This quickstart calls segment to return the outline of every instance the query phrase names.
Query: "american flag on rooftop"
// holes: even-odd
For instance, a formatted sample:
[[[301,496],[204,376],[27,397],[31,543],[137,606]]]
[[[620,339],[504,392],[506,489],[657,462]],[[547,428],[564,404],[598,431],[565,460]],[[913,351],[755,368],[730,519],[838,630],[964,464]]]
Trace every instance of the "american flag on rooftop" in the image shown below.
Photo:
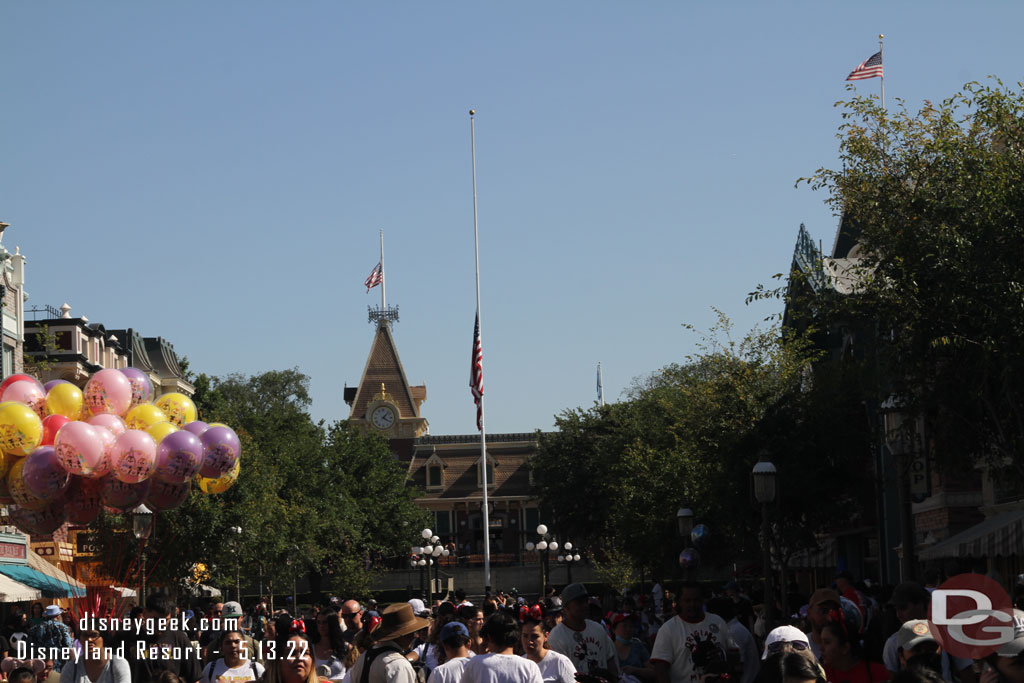
[[[878,52],[862,63],[850,73],[846,80],[851,81],[867,79],[877,77],[883,77],[882,52]]]

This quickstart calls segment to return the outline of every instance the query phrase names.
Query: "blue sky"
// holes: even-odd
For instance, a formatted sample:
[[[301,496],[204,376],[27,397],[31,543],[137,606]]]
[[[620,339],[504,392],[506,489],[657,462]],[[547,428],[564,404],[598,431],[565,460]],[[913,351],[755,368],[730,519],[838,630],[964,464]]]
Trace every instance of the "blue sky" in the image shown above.
[[[535,2],[499,3],[170,1],[1,3],[0,219],[11,223],[3,242],[27,255],[30,305],[70,303],[73,315],[166,338],[200,371],[216,375],[296,367],[310,376],[315,418],[347,418],[342,386],[358,382],[372,338],[365,307],[380,300],[360,286],[378,259],[378,231],[384,229],[388,299],[402,310],[395,335],[409,381],[428,385],[424,412],[434,434],[472,432],[475,415],[467,383],[474,308],[473,230],[468,109],[475,108],[488,432],[549,429],[557,412],[594,403],[596,364],[603,362],[607,400],[617,399],[633,379],[692,353],[698,340],[682,323],[708,328],[717,306],[733,318],[738,334],[779,309],[775,304],[744,306],[745,293],[788,267],[800,222],[829,247],[836,227],[823,196],[793,182],[836,161],[838,110],[847,73],[877,50],[877,33],[885,33],[886,94],[916,107],[993,73],[1012,83],[1021,77],[1020,29],[1024,8],[1020,3],[866,2],[857,3]],[[859,92],[878,93],[878,78],[858,83]]]

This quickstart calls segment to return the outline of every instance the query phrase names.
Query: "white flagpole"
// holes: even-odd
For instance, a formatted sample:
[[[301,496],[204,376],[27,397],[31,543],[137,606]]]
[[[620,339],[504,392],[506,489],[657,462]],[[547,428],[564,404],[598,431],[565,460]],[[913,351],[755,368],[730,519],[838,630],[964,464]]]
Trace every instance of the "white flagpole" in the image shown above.
[[[881,105],[884,112],[885,109],[885,99],[884,76],[885,64],[883,52],[883,44],[884,34],[879,34],[879,44],[880,48],[879,51],[882,67],[882,74],[880,78],[881,86]]]
[[[597,377],[598,399],[600,407],[605,405],[603,383],[602,368],[601,363],[599,360],[597,370]]]
[[[381,310],[382,315],[386,309],[386,280],[384,276],[384,260],[383,237],[383,230],[380,230],[380,256],[381,278],[381,298],[382,296]]]
[[[482,394],[479,398],[481,447],[480,460],[480,468],[482,485],[482,512],[484,543],[485,597],[489,598],[491,594],[491,576],[489,530],[488,487],[488,473],[486,453],[486,434],[484,414],[484,399]],[[475,112],[472,108],[469,112],[471,127],[471,141],[474,231],[476,282],[476,295],[477,317],[480,328],[480,337],[482,341],[482,330],[480,284],[479,249],[476,177],[475,152],[475,129],[474,118]]]

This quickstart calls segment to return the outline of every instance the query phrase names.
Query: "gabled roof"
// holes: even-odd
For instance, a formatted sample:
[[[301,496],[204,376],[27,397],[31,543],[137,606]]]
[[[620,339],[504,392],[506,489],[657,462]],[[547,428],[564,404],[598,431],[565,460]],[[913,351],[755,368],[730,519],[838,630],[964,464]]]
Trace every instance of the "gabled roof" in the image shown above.
[[[401,418],[419,417],[418,402],[414,400],[413,392],[405,375],[389,325],[385,320],[378,324],[376,333],[351,410],[350,417],[357,418],[364,416],[368,404],[372,401],[374,396],[380,393],[382,383],[399,411]]]

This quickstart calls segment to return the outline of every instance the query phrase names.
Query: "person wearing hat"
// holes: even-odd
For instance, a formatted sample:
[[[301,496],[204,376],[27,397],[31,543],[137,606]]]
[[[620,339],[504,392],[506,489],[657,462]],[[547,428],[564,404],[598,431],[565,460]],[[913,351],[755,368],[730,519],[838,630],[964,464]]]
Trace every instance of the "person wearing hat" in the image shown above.
[[[545,626],[548,632],[554,629],[562,620],[563,604],[561,598],[557,596],[552,596],[544,599],[543,604],[543,615]]]
[[[436,666],[431,673],[427,683],[460,683],[466,665],[473,654],[468,648],[470,641],[468,629],[461,622],[453,620],[444,625],[441,629],[439,636],[439,643],[443,647],[445,655],[444,663]]]
[[[563,621],[552,629],[548,640],[549,648],[570,658],[578,673],[596,674],[598,670],[606,669],[618,678],[617,656],[612,642],[605,629],[598,623],[586,618],[589,611],[588,592],[581,582],[567,585],[561,594]]]
[[[68,652],[72,646],[73,640],[70,629],[58,618],[65,612],[61,607],[55,604],[51,604],[43,611],[43,621],[30,629],[28,633],[29,644],[35,648],[60,648],[59,652]],[[67,660],[60,658],[54,658],[54,670],[60,672]]]
[[[902,625],[912,621],[927,619],[931,595],[921,584],[911,581],[907,581],[897,585],[893,590],[889,603],[893,608],[898,622]],[[962,683],[974,683],[978,680],[972,665],[972,660],[953,657],[948,653],[942,651],[940,674],[944,680],[953,680],[954,676]],[[884,665],[891,673],[895,673],[902,668],[900,664],[899,641],[900,629],[888,638],[884,645],[882,659]]]
[[[897,632],[900,664],[901,670],[920,668],[925,668],[930,670],[940,677],[941,661],[941,645],[932,634],[929,621],[923,620],[911,620],[904,623]]]
[[[430,625],[430,619],[416,616],[409,603],[404,602],[390,605],[381,612],[381,623],[373,632],[373,637],[376,643],[359,656],[348,675],[352,683],[416,683],[416,673],[411,663],[406,659],[405,654],[411,645],[416,632]],[[363,675],[363,668],[367,669],[367,676]]]
[[[221,644],[224,634],[231,629],[241,629],[241,622],[244,616],[240,603],[236,601],[229,601],[222,604],[218,603],[220,607],[220,614],[211,620],[211,624],[221,627],[206,632],[207,643],[203,651],[203,666],[216,661],[222,657]],[[247,650],[254,659],[259,651],[256,646],[255,641],[251,636],[243,633]]]
[[[822,628],[829,622],[831,612],[841,609],[841,600],[838,592],[830,588],[819,588],[812,594],[808,604],[807,618],[812,630],[805,632],[812,652],[818,661],[822,661],[821,636]]]

